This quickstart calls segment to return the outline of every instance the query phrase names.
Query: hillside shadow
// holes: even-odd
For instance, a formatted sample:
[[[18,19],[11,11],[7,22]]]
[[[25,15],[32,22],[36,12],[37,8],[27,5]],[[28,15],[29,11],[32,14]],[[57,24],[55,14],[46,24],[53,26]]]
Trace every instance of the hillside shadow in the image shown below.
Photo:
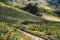
[[[39,7],[35,6],[39,4],[35,3],[36,4],[29,3],[28,5],[23,8],[21,8],[25,11],[29,12],[33,14],[41,17],[43,15],[39,14],[38,13],[39,9],[37,8]]]

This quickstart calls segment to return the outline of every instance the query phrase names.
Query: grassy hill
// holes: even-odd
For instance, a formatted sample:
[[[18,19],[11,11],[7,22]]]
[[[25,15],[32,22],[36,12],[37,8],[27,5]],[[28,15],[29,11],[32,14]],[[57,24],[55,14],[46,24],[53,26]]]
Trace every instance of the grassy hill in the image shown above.
[[[54,38],[52,40],[54,39],[55,40],[55,38],[59,40],[60,39],[60,31],[57,30],[60,30],[59,28],[60,28],[60,25],[55,25],[55,23],[53,23],[53,21],[51,21],[51,23],[49,23],[50,21],[47,21],[45,19],[43,19],[38,16],[35,15],[17,8],[9,6],[1,2],[0,2],[0,22],[2,22],[6,24],[7,22],[8,28],[10,26],[10,27],[13,27],[17,29],[24,29],[27,30],[28,32],[31,32],[38,35],[46,35],[44,37],[47,37],[48,38],[49,37],[49,39],[51,39],[50,37]],[[38,24],[27,24],[28,25],[20,24],[22,22],[26,20],[31,20],[31,21],[38,21],[42,23],[38,23]],[[53,15],[53,14],[51,14],[49,15],[49,13],[47,13],[44,11],[44,9],[40,9],[40,12],[39,13],[48,17],[50,16],[52,18],[52,16],[51,15]],[[3,23],[2,25],[6,26]],[[46,21],[46,23],[43,22]],[[2,27],[0,29],[5,27]],[[20,35],[23,35],[23,34],[20,34]],[[47,37],[48,34],[48,37]],[[57,37],[57,36],[59,36]],[[50,12],[50,11],[49,11]],[[48,16],[47,16],[48,15]],[[55,17],[55,16],[54,16]],[[14,32],[15,33],[15,32]],[[3,36],[4,37],[4,36]],[[10,36],[11,37],[11,36]],[[23,38],[23,37],[22,38]],[[25,37],[24,38],[25,38]]]
[[[43,20],[39,17],[28,12],[26,12],[20,9],[9,6],[4,4],[5,3],[0,2],[0,15],[1,13],[0,20],[3,21],[8,21],[12,22],[13,20],[13,22],[18,21],[22,21],[29,20],[38,21],[43,22]],[[14,20],[15,20],[16,21],[14,21]]]
[[[41,18],[45,20],[52,21],[60,22],[60,18],[57,16],[58,12],[57,14],[53,12],[56,10],[48,6],[40,4],[33,4],[33,6],[31,2],[30,4],[23,8],[23,10],[30,12],[30,13],[40,17]]]

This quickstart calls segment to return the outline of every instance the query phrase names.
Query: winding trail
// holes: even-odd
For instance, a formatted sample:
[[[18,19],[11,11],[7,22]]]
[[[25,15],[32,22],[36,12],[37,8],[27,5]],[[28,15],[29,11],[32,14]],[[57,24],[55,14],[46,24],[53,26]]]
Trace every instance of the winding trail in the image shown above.
[[[31,39],[29,40],[45,40],[45,39],[35,36],[26,32],[19,30],[17,31],[20,32],[24,34],[28,37]]]

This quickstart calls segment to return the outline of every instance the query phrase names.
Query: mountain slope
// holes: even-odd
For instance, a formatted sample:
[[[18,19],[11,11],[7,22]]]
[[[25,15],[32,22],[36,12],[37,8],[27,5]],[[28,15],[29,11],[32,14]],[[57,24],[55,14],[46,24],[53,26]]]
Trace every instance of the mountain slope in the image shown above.
[[[43,20],[39,17],[37,16],[24,11],[17,8],[11,7],[6,5],[2,3],[0,3],[1,4],[0,7],[0,13],[1,11],[0,15],[1,13],[0,20],[3,20],[4,18],[4,21],[9,20],[16,20],[23,21],[28,20],[39,21],[43,22]]]
[[[35,5],[30,4],[28,5],[24,8],[22,9],[29,12],[32,14],[36,15],[45,20],[52,21],[60,22],[60,17],[57,16],[55,12],[54,14],[54,10],[56,9],[51,8],[48,6],[40,4],[33,4]]]
[[[60,22],[60,17],[57,16],[58,12],[57,15],[55,12],[54,14],[54,9],[51,8],[47,6],[42,5],[38,5],[39,10],[39,14],[41,14],[43,19],[50,20],[51,21],[55,21]]]

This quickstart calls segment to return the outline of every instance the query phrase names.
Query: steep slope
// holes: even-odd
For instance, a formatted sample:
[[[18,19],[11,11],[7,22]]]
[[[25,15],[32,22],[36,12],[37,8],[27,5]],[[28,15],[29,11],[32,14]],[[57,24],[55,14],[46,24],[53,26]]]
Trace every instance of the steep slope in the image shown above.
[[[14,20],[12,21],[16,20],[23,21],[28,20],[39,21],[43,22],[43,20],[39,17],[37,16],[24,11],[17,8],[11,7],[7,5],[3,4],[5,3],[0,3],[0,12],[1,16],[0,14],[0,20],[6,21],[10,20]]]
[[[38,5],[39,10],[39,14],[41,14],[43,19],[50,20],[51,21],[55,21],[60,22],[60,17],[57,16],[55,12],[54,14],[54,9],[51,8],[47,6],[42,5]],[[57,12],[57,14],[58,14],[58,13]]]
[[[54,14],[54,10],[56,9],[52,8],[51,8],[48,6],[40,4],[33,4],[35,5],[30,4],[28,5],[22,9],[26,11],[27,11],[35,15],[36,15],[45,20],[52,21],[60,22],[60,17],[57,16],[55,12]]]

